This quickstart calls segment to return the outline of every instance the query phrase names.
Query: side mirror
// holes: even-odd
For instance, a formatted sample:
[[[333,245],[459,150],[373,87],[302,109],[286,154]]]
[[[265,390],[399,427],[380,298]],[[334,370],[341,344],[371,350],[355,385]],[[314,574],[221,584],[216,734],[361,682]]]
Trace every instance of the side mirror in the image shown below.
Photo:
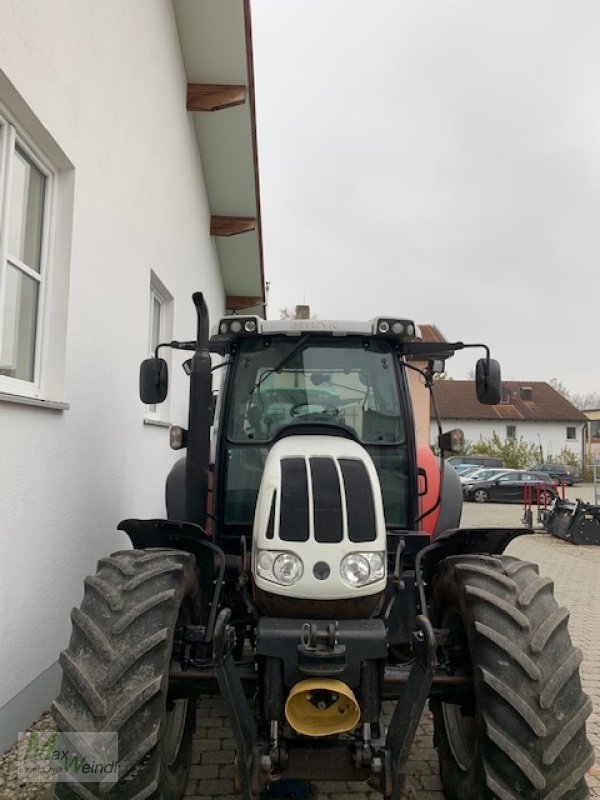
[[[494,405],[499,403],[501,399],[501,373],[498,361],[491,359],[482,358],[477,361],[475,378],[477,398],[481,404]]]
[[[438,445],[441,452],[446,452],[461,453],[464,449],[464,434],[462,430],[457,428],[441,434],[438,438]]]
[[[163,403],[166,398],[168,390],[168,369],[166,361],[160,358],[150,358],[143,361],[140,366],[139,385],[140,397],[143,403],[151,405]]]

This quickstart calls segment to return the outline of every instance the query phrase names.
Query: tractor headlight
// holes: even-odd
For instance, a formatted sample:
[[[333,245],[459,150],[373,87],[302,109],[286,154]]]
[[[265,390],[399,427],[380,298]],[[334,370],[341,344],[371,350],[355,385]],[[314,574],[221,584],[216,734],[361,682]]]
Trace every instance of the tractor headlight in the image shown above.
[[[381,580],[385,575],[385,563],[384,554],[380,552],[356,552],[346,555],[340,564],[340,573],[343,581],[353,587],[360,587]]]
[[[290,586],[294,584],[302,577],[303,571],[303,562],[297,555],[291,552],[283,551],[278,551],[262,550],[257,554],[256,565],[257,575],[262,578],[281,585]]]

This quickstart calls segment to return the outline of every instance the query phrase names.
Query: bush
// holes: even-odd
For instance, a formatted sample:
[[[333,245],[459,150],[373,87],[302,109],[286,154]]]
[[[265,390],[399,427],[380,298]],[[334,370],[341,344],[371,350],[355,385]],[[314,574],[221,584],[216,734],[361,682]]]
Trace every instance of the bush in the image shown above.
[[[545,463],[562,464],[566,464],[570,466],[579,467],[581,466],[580,459],[573,451],[566,447],[560,451],[559,455],[548,457]]]
[[[528,442],[522,437],[509,437],[503,442],[498,435],[495,431],[490,439],[481,439],[476,443],[469,446],[470,454],[485,455],[501,459],[504,465],[509,468],[525,469],[539,463],[540,449],[538,445]]]

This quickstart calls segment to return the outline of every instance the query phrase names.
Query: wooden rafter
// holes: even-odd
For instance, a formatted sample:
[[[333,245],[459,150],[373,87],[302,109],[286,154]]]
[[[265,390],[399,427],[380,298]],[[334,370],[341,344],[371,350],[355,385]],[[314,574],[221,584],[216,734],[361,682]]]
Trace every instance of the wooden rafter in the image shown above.
[[[235,296],[227,295],[225,306],[227,310],[234,312],[241,311],[256,307],[256,306],[261,307],[264,305],[264,299],[260,296]]]
[[[192,111],[213,111],[233,107],[239,105],[244,104],[246,100],[246,87],[242,85],[196,84],[188,84],[187,89],[187,110]]]
[[[239,217],[212,215],[211,219],[210,236],[230,236],[255,230],[256,226],[256,219],[253,217]]]

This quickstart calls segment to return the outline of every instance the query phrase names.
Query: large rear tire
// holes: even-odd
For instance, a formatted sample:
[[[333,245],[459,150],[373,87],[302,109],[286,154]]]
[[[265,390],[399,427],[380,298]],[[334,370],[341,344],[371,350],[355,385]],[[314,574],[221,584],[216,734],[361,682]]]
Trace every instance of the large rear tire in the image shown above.
[[[52,708],[59,731],[118,732],[119,780],[110,787],[96,783],[56,783],[55,797],[65,800],[82,797],[127,800],[179,800],[184,790],[190,763],[195,707],[194,699],[172,700],[169,696],[169,666],[175,629],[178,624],[197,621],[198,612],[198,589],[193,556],[175,549],[123,550],[99,561],[97,575],[85,579],[85,593],[81,608],[72,610],[73,629],[69,647],[60,655],[63,677],[60,693]]]
[[[448,666],[454,674],[471,675],[474,689],[459,704],[431,700],[442,783],[447,800],[579,800],[588,796],[584,775],[594,762],[594,752],[585,735],[585,721],[592,709],[590,699],[582,692],[579,674],[582,652],[572,645],[567,628],[568,611],[555,603],[551,580],[539,576],[537,566],[509,556],[459,556],[443,561],[434,587],[432,609],[435,625],[450,630],[454,642]]]

